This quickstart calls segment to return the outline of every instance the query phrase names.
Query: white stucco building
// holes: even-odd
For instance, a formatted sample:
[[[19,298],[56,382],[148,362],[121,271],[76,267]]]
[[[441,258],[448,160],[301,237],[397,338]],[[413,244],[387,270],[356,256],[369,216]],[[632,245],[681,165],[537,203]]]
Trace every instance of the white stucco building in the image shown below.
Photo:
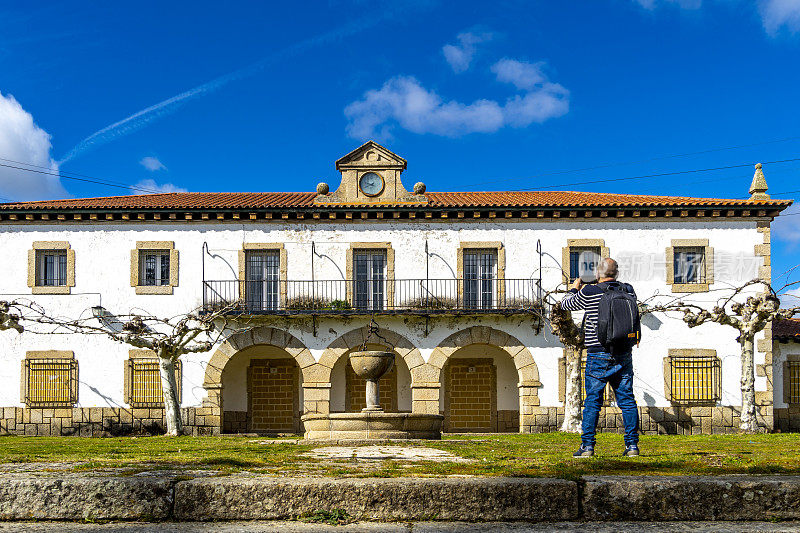
[[[250,325],[207,352],[183,356],[179,378],[185,423],[194,433],[299,431],[301,413],[357,410],[363,402],[363,385],[346,365],[346,352],[364,343],[365,325],[374,317],[385,340],[397,354],[396,368],[382,382],[382,401],[388,409],[444,414],[446,431],[548,431],[557,429],[563,409],[564,379],[563,347],[541,321],[540,299],[573,276],[583,250],[620,261],[622,280],[632,282],[641,301],[656,295],[683,295],[689,301],[712,303],[717,290],[758,277],[770,280],[770,221],[791,203],[768,198],[759,167],[749,200],[693,198],[569,192],[429,192],[419,183],[409,192],[400,180],[407,161],[370,141],[335,162],[342,182],[333,193],[322,183],[314,193],[178,193],[1,204],[0,299],[29,298],[58,315],[78,317],[99,305],[115,314],[147,313],[165,317],[237,302]],[[99,336],[18,334],[0,333],[0,432],[36,434],[85,434],[134,431],[160,424],[159,386],[149,354]],[[731,330],[712,324],[689,330],[680,320],[648,314],[643,322],[643,342],[634,352],[635,390],[645,432],[692,433],[733,431],[740,402],[739,346]],[[775,358],[769,328],[758,343],[756,388],[760,421],[772,429],[778,408],[789,412],[783,389],[784,362]],[[611,431],[622,427],[620,411],[609,402],[600,424]]]

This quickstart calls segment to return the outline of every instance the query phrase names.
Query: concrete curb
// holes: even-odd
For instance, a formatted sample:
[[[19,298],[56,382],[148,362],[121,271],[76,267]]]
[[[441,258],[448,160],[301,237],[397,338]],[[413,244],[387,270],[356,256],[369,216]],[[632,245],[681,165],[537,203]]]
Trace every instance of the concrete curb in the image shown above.
[[[784,520],[800,518],[800,476],[754,476],[740,475],[707,477],[651,476],[634,477],[620,476],[586,477],[582,498],[583,518],[592,521],[625,520],[669,521],[674,520],[699,521],[706,520]]]
[[[284,519],[323,509],[342,509],[358,519],[383,521],[416,520],[501,521],[528,520],[539,521],[570,520],[578,518],[578,485],[573,482],[555,479],[491,478],[440,479],[435,478],[357,479],[284,479],[228,477],[187,481],[176,484],[174,518],[180,520]]]
[[[791,520],[800,518],[800,476],[643,477],[629,476],[587,477],[579,481],[527,478],[345,478],[277,478],[249,475],[222,477],[198,477],[187,481],[176,473],[150,473],[145,476],[118,476],[103,474],[6,474],[0,478],[0,520],[85,520],[154,521],[271,520],[293,518],[306,512],[342,510],[360,520],[391,521],[419,521],[426,520],[482,522],[519,521],[610,521]]]
[[[174,492],[174,480],[165,478],[109,477],[95,477],[66,475],[56,476],[37,476],[14,474],[4,474],[0,480],[0,520],[166,520],[171,516]]]

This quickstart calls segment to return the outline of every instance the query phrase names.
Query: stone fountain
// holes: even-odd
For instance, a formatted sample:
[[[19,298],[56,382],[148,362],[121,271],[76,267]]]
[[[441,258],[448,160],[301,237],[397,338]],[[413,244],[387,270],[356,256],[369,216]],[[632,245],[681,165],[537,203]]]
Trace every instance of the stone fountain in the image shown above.
[[[385,413],[380,405],[379,381],[382,376],[389,372],[394,364],[395,354],[389,351],[366,350],[366,340],[361,350],[350,352],[349,361],[356,375],[366,380],[366,406],[361,412],[349,413],[307,414],[302,417],[306,439],[351,439],[355,440],[372,439],[440,439],[443,420],[443,416],[438,414],[396,413]]]

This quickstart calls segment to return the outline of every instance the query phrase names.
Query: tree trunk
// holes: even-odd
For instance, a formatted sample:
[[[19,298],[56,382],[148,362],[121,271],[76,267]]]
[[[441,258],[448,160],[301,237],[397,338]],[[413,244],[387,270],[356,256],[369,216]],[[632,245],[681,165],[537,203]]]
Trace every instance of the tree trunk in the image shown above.
[[[581,381],[580,376],[581,350],[570,347],[566,349],[565,354],[566,363],[565,378],[564,419],[560,431],[564,432],[577,433],[581,432],[581,426],[582,418],[580,401],[581,397]]]
[[[741,417],[740,429],[749,432],[756,432],[758,429],[758,423],[756,417],[755,395],[754,382],[755,378],[754,373],[754,336],[742,333],[741,342],[741,392],[742,396]]]
[[[178,391],[176,379],[176,362],[172,357],[166,356],[159,356],[159,367],[163,394],[165,418],[167,427],[167,435],[176,436],[182,434],[183,429],[180,411],[180,404],[178,398]]]

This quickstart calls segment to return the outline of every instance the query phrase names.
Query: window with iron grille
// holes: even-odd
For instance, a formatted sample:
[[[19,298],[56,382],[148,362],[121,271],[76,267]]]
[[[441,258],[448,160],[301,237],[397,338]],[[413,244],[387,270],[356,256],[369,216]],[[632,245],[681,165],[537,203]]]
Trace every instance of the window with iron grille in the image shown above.
[[[67,251],[63,249],[59,250],[36,250],[36,286],[67,286]]]
[[[463,251],[463,294],[465,307],[475,309],[491,309],[497,306],[497,251],[492,249],[468,249]]]
[[[280,264],[280,250],[246,250],[245,255],[245,282],[246,304],[249,311],[256,311],[277,310],[279,306]]]
[[[129,382],[128,387],[128,403],[133,407],[158,407],[163,406],[163,392],[158,361],[149,359],[132,359],[127,362],[129,366],[127,378]],[[176,364],[176,378],[178,397],[178,401],[181,402],[181,365],[179,360]]]
[[[705,283],[704,264],[704,247],[675,247],[673,254],[673,271],[674,275],[673,279],[675,284],[686,284]]]
[[[572,283],[581,275],[581,272],[595,272],[601,256],[601,251],[599,247],[571,247],[569,250],[569,282]]]
[[[788,388],[787,403],[796,404],[800,403],[800,361],[788,361],[787,363],[789,376],[788,377]]]
[[[670,368],[671,398],[674,403],[690,405],[697,404],[713,404],[720,400],[721,394],[721,364],[719,358],[712,356],[684,356],[670,358]]]
[[[77,401],[77,362],[73,359],[26,359],[24,363],[25,369],[25,394],[24,403],[29,407],[35,408],[58,407],[72,407]]]
[[[139,284],[142,286],[164,286],[170,284],[170,250],[141,250],[139,253]]]
[[[385,250],[355,250],[353,256],[354,292],[354,307],[358,309],[375,310],[383,310],[386,306],[387,254]]]

